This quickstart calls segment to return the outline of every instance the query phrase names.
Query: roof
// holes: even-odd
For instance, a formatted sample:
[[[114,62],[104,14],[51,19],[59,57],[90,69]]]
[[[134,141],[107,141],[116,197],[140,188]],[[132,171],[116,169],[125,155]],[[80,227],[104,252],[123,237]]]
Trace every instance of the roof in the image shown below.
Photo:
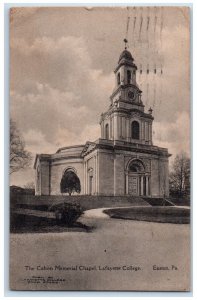
[[[120,63],[121,60],[124,59],[128,60],[132,62],[134,61],[134,60],[130,52],[126,49],[121,53],[121,54],[119,58],[118,64],[119,63]]]

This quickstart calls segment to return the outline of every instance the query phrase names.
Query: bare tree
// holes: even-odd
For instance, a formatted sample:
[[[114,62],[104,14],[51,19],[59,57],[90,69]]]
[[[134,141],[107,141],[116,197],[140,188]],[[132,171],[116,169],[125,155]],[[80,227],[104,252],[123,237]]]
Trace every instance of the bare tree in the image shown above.
[[[177,194],[177,195],[181,196],[185,194],[189,194],[190,190],[190,160],[188,156],[184,153],[180,153],[182,154],[176,156],[174,160],[172,173],[171,171],[170,176],[170,189],[171,193]]]
[[[25,148],[25,142],[20,134],[19,130],[17,129],[16,124],[12,119],[10,122],[10,174],[11,174],[20,170],[20,169],[24,169],[30,165],[32,158],[30,152],[26,151]]]

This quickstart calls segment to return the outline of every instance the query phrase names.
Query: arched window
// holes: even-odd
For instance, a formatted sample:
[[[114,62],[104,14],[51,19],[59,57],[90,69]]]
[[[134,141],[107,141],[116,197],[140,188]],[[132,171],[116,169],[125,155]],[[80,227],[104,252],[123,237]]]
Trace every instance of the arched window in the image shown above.
[[[131,71],[129,70],[127,70],[127,83],[130,84],[131,82]]]
[[[120,85],[120,73],[118,73],[117,76],[117,84]]]
[[[60,185],[60,189],[61,193],[68,193],[70,196],[73,193],[80,193],[81,189],[80,181],[78,177],[75,172],[71,169],[67,169],[64,173],[61,180]]]
[[[137,121],[133,121],[131,125],[131,133],[132,139],[136,139],[139,140],[139,123]]]
[[[136,166],[132,165],[130,167],[130,171],[133,172],[137,172],[137,170]]]
[[[128,169],[128,171],[131,172],[141,172],[139,173],[145,172],[145,168],[143,164],[140,160],[136,159],[134,160],[132,160],[130,164],[129,162]]]
[[[106,124],[105,127],[105,139],[109,139],[109,124]]]

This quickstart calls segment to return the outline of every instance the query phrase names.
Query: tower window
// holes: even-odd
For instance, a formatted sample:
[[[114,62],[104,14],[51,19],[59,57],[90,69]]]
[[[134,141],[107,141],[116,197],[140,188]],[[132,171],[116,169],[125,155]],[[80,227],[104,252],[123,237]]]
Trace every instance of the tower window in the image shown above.
[[[131,71],[129,70],[127,70],[127,83],[130,84],[131,82]]]
[[[109,126],[107,123],[105,126],[105,139],[109,139]]]
[[[117,76],[117,84],[120,85],[120,73],[118,73]]]
[[[131,125],[131,134],[132,132],[131,136],[132,134],[132,139],[136,139],[139,140],[139,123],[137,121],[133,121]]]

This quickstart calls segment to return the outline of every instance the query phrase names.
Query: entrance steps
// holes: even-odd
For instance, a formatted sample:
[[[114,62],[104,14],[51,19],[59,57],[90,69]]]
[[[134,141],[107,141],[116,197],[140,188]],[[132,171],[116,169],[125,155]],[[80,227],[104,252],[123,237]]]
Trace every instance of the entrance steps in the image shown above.
[[[173,204],[170,200],[162,198],[155,198],[143,197],[144,200],[152,206],[174,206],[174,202]]]

